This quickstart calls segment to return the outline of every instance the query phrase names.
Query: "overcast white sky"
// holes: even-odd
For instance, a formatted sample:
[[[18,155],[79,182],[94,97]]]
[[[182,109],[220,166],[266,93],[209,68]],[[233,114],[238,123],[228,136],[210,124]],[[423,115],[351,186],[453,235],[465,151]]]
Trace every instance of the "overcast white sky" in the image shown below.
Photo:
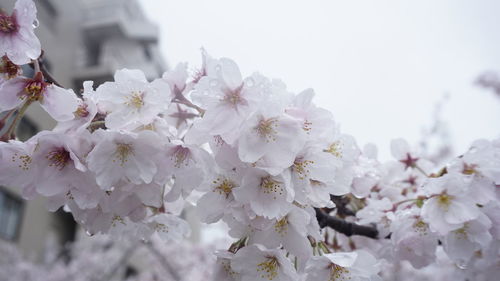
[[[500,1],[491,0],[405,1],[349,1],[315,0],[304,1],[258,0],[246,1],[224,0],[141,0],[149,17],[161,27],[161,49],[171,66],[184,61],[198,67],[200,61],[199,48],[203,46],[212,56],[232,58],[239,64],[244,76],[256,71],[271,77],[282,79],[292,91],[298,92],[306,88],[314,88],[317,94],[316,103],[332,111],[344,132],[352,134],[361,145],[371,141],[378,145],[383,156],[387,156],[390,140],[399,136],[415,142],[419,139],[422,127],[429,124],[434,104],[447,92],[451,97],[442,115],[450,126],[457,152],[464,151],[475,138],[492,138],[500,136],[500,99],[492,94],[473,85],[475,78],[485,70],[500,70]]]

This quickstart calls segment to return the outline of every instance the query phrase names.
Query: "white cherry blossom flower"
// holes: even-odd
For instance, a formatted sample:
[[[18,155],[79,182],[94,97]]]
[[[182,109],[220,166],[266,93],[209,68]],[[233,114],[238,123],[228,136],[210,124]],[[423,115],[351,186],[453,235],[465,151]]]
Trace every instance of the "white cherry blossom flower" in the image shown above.
[[[162,142],[156,133],[149,131],[143,131],[137,134],[109,131],[98,130],[93,134],[96,141],[95,147],[89,154],[87,158],[88,168],[95,173],[97,182],[101,188],[107,190],[122,181],[136,184],[147,183],[151,183],[158,170],[157,163],[157,158]]]
[[[312,100],[315,94],[312,89],[306,89],[297,95],[294,99],[292,106],[285,109],[286,113],[300,120],[301,120],[303,129],[306,133],[309,140],[314,141],[330,139],[337,134],[337,126],[334,121],[332,113],[325,109],[315,106]]]
[[[375,257],[366,251],[362,250],[348,253],[346,252],[341,252],[326,254],[322,256],[316,256],[311,258],[308,263],[305,270],[308,273],[306,281],[342,280],[359,281],[377,281],[382,280],[378,275],[380,267]]]
[[[412,168],[416,168],[417,163],[420,159],[417,152],[411,151],[410,146],[406,140],[399,138],[401,139],[395,139],[391,141],[391,153],[394,158],[399,161],[402,166],[404,166],[404,169]]]
[[[324,149],[327,145],[320,143],[315,143],[307,146],[297,155],[290,169],[292,173],[292,184],[297,194],[296,201],[302,204],[311,204],[317,207],[333,207],[332,202],[330,200],[330,194],[337,195],[343,195],[349,192],[349,186],[336,182],[337,174],[338,170],[344,165],[340,158]]]
[[[465,222],[475,219],[479,216],[480,212],[474,201],[472,200],[469,192],[470,184],[470,179],[458,174],[447,174],[441,177],[430,179],[424,187],[427,194],[431,195],[431,198],[427,199],[424,204],[421,211],[422,218],[429,224],[431,230],[437,232],[442,235],[446,235],[449,232],[463,227]]]
[[[477,219],[466,222],[462,227],[450,232],[445,236],[444,243],[444,249],[450,258],[460,265],[467,264],[471,258],[472,258],[476,251],[484,251],[489,247],[492,240],[492,235],[489,233],[492,223],[486,215],[480,213]]]
[[[259,216],[263,216],[270,219],[284,216],[290,208],[294,197],[294,192],[290,185],[290,174],[285,171],[281,174],[277,176],[273,176],[264,171],[257,169],[248,169],[242,179],[241,185],[233,189],[233,194],[238,202],[249,205],[253,212]]]
[[[290,261],[285,256],[284,251],[276,249],[268,249],[261,245],[249,245],[239,250],[231,260],[231,267],[233,270],[241,275],[241,281],[267,280],[280,281],[290,281],[298,279],[298,275]]]
[[[49,197],[61,193],[67,193],[72,186],[79,184],[82,177],[87,177],[84,173],[87,169],[83,164],[77,154],[81,153],[77,138],[71,138],[67,135],[45,131],[35,136],[36,142],[36,148],[32,154],[33,162],[38,166],[36,178],[37,180],[36,188],[39,193]]]
[[[165,241],[171,241],[180,242],[184,238],[190,235],[191,231],[189,225],[186,221],[182,219],[177,216],[170,214],[159,214],[154,216],[149,219],[148,225],[159,237]]]
[[[166,178],[163,176],[174,174],[175,178],[174,184],[168,193],[167,198],[168,201],[174,201],[182,195],[186,199],[194,189],[199,187],[203,182],[212,169],[211,165],[212,161],[207,151],[195,145],[184,143],[178,140],[175,140],[170,143],[162,154],[163,155],[162,164],[164,170],[155,180],[162,183]]]
[[[35,4],[32,0],[17,0],[12,14],[10,15],[0,11],[0,56],[6,55],[13,62],[18,65],[26,64],[33,60],[37,59],[41,53],[41,47],[40,42],[34,33],[34,25],[37,20],[36,15],[37,10]]]
[[[232,270],[231,265],[231,260],[235,254],[228,251],[216,251],[215,254],[217,258],[216,264],[212,280],[215,281],[236,281],[240,280],[240,274]]]
[[[207,223],[214,223],[223,217],[224,213],[230,211],[231,204],[234,202],[233,189],[240,186],[240,176],[236,173],[229,173],[225,174],[218,174],[207,184],[208,191],[197,201],[197,210],[201,221]]]
[[[392,250],[396,261],[401,260],[408,260],[414,267],[418,269],[428,265],[434,262],[436,258],[435,254],[438,243],[438,236],[430,231],[428,224],[424,222],[421,218],[417,216],[418,210],[412,209],[414,210],[401,212],[392,223],[390,227],[391,231]]]
[[[298,153],[303,147],[306,141],[305,132],[303,131],[299,122],[291,117],[284,114],[277,116],[269,112],[260,111],[262,112],[253,116],[248,122],[239,139],[238,146],[238,153],[241,160],[245,162],[252,163],[257,162],[258,160],[262,161],[259,166],[271,173],[275,175],[292,165]]]
[[[122,69],[117,71],[114,76],[114,82],[107,82],[99,86],[96,91],[97,101],[99,105],[99,109],[108,113],[105,120],[106,127],[111,129],[136,128],[141,125],[146,125],[152,122],[157,115],[167,110],[169,104],[172,98],[170,87],[166,81],[158,78],[149,84],[143,72],[139,70]]]
[[[54,130],[57,131],[67,132],[70,131],[77,131],[82,129],[86,129],[90,125],[97,113],[97,106],[95,100],[93,86],[93,81],[85,81],[83,84],[83,100],[78,98],[78,105],[77,109],[73,112],[73,119],[61,122],[59,122]]]
[[[222,58],[219,60],[207,59],[207,75],[198,82],[192,95],[194,101],[206,110],[202,119],[195,123],[195,127],[211,135],[219,135],[227,142],[232,145],[238,137],[241,127],[243,123],[251,114],[257,110],[262,98],[262,84],[257,82],[264,78],[255,75],[243,80],[238,67],[231,59]]]
[[[17,107],[24,102],[30,102],[39,101],[41,106],[57,121],[65,121],[73,119],[74,113],[77,109],[78,105],[78,100],[74,92],[71,90],[64,89],[55,85],[45,82],[42,73],[38,72],[32,80],[31,78],[19,77],[13,78],[4,82],[0,88],[0,94],[2,97],[0,100],[0,111],[6,111]]]
[[[312,217],[304,210],[295,206],[284,216],[274,220],[272,226],[260,231],[256,231],[250,238],[251,243],[261,244],[269,248],[277,248],[281,246],[290,253],[299,259],[300,265],[303,267],[307,259],[313,255],[311,244],[308,239],[308,231],[307,227]]]
[[[35,187],[36,187],[38,165],[33,162],[33,151],[35,148],[35,142],[28,142],[24,143],[16,140],[12,140],[8,143],[0,142],[0,185],[17,187],[18,188],[22,188],[23,196],[28,199],[33,199],[37,194]]]

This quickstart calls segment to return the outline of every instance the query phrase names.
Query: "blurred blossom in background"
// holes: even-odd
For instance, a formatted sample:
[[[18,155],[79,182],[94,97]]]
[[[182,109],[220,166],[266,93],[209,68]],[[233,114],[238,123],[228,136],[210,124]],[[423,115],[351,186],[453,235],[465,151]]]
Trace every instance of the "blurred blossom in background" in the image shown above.
[[[455,154],[465,151],[475,138],[496,138],[500,132],[500,99],[474,83],[486,71],[500,71],[500,35],[498,28],[500,2],[492,0],[468,1],[319,1],[234,1],[228,0],[192,1],[141,0],[147,15],[160,26],[160,47],[171,67],[180,62],[187,61],[192,65],[200,65],[199,47],[203,47],[215,57],[224,56],[234,59],[246,75],[256,71],[283,80],[293,92],[298,92],[306,88],[315,88],[317,103],[333,112],[343,131],[353,135],[361,146],[369,142],[376,143],[383,159],[389,158],[389,140],[402,136],[415,145],[422,137],[424,129],[432,126],[436,104],[447,97],[440,107],[441,122],[446,125]]]

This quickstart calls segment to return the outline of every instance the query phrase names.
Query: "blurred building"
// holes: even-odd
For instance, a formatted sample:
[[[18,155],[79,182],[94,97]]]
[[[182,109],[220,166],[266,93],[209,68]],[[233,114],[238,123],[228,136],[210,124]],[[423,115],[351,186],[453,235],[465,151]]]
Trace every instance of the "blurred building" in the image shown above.
[[[36,31],[44,50],[44,63],[60,84],[79,92],[83,81],[88,80],[95,81],[94,87],[105,81],[112,80],[114,71],[123,67],[143,69],[148,79],[159,77],[168,68],[158,49],[158,27],[147,20],[137,0],[35,0],[38,11],[39,26]],[[48,238],[61,245],[75,239],[76,225],[71,215],[61,211],[54,213],[46,211],[45,200],[41,198],[24,202],[17,188],[0,186],[0,240],[16,243],[26,255],[41,261]],[[56,124],[41,108],[32,106],[22,124],[18,133],[19,139],[26,139],[42,129],[50,129]],[[15,0],[1,0],[0,8],[10,12],[14,6]],[[24,73],[33,71],[27,67]]]

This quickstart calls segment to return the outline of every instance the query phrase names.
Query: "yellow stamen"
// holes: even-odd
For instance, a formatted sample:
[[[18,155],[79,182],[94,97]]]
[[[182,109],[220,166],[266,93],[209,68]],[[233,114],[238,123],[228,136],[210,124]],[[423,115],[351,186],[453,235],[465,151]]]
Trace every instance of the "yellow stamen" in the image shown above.
[[[123,167],[126,162],[128,162],[128,158],[130,154],[133,154],[133,149],[131,145],[129,144],[118,143],[117,146],[116,151],[114,155],[115,157],[116,158],[111,161],[116,162],[118,159],[119,164]]]
[[[336,264],[331,263],[330,266],[331,271],[330,278],[328,281],[347,280],[352,279],[348,275],[350,271],[347,269]]]
[[[88,110],[87,109],[87,105],[85,104],[81,104],[83,105],[79,105],[77,109],[74,113],[74,116],[77,118],[83,118],[88,116],[89,114]]]
[[[255,129],[260,137],[265,139],[266,141],[267,142],[276,141],[276,136],[277,132],[276,130],[278,123],[277,125],[277,121],[274,117],[269,119],[262,119],[259,123],[257,127],[255,127]]]
[[[310,171],[308,167],[309,165],[314,164],[314,161],[310,160],[308,160],[296,159],[292,167],[293,171],[296,172],[299,178],[299,179],[303,180],[304,179],[309,175]]]
[[[437,201],[439,206],[446,211],[448,211],[450,205],[453,198],[452,196],[446,194],[442,194],[438,196]]]
[[[144,104],[143,98],[144,94],[141,92],[133,91],[131,94],[128,98],[127,102],[125,102],[125,104],[136,109],[141,109]]]
[[[213,191],[218,193],[221,195],[225,195],[226,197],[227,198],[232,191],[232,190],[235,186],[235,184],[231,181],[230,180],[225,178],[221,179],[222,178],[218,178],[212,182],[216,185]]]
[[[117,215],[116,215],[112,218],[112,223],[110,224],[114,227],[116,227],[117,223],[122,223],[120,224],[126,225],[125,221],[124,220],[121,216]]]
[[[421,220],[417,220],[413,225],[413,227],[417,233],[418,232],[421,235],[426,235],[428,230],[428,224]]]
[[[27,96],[29,100],[34,101],[41,101],[43,97],[42,93],[44,89],[43,84],[43,82],[39,82],[35,81],[30,83],[24,89]]]
[[[274,224],[274,228],[276,232],[282,236],[284,236],[286,233],[288,229],[288,221],[287,217],[285,217],[279,220]]]
[[[13,153],[15,154],[11,157],[11,161],[13,162],[20,161],[20,162],[18,166],[21,169],[25,171],[29,170],[32,159],[29,155],[20,155],[17,153]]]
[[[341,158],[343,154],[342,152],[343,146],[341,142],[339,141],[337,141],[329,145],[327,149],[323,151],[329,153],[337,157],[337,158]]]
[[[276,277],[278,276],[279,263],[276,257],[272,256],[268,256],[264,262],[258,264],[257,267],[257,271],[262,273],[260,278],[267,278],[268,280],[272,280]]]
[[[261,185],[260,185],[263,190],[264,193],[267,194],[274,194],[273,200],[274,199],[276,199],[276,193],[280,193],[278,194],[281,195],[283,194],[283,189],[280,182],[278,182],[274,180],[269,176],[266,177],[262,178],[261,179]]]
[[[455,234],[457,239],[462,240],[466,240],[468,239],[468,235],[467,230],[469,227],[469,226],[466,222],[463,227],[454,231]]]
[[[168,233],[169,231],[168,227],[165,224],[161,223],[156,223],[154,227],[155,231],[158,232],[163,232]]]

